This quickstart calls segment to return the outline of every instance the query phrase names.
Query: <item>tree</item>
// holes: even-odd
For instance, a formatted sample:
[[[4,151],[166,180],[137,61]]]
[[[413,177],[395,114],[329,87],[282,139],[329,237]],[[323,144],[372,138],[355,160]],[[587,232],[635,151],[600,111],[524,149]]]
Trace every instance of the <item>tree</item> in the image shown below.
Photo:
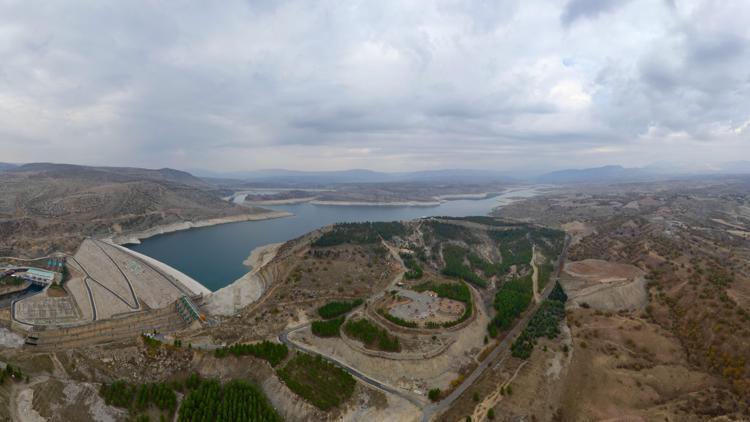
[[[488,419],[493,420],[494,420],[495,416],[494,408],[490,408],[488,411],[487,415]]]
[[[440,397],[441,391],[439,388],[434,388],[428,391],[428,398],[432,401],[438,401]]]

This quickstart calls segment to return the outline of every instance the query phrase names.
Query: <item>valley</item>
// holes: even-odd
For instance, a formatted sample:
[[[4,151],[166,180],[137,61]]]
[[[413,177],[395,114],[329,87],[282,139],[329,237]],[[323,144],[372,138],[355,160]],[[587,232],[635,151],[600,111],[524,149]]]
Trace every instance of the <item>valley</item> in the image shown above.
[[[94,415],[109,419],[181,417],[210,405],[200,399],[205,389],[227,389],[268,401],[258,409],[282,420],[362,420],[462,421],[466,419],[599,420],[625,416],[634,420],[703,420],[710,415],[740,418],[748,411],[746,366],[748,259],[745,231],[750,217],[744,183],[657,183],[508,190],[497,198],[453,199],[438,207],[329,207],[309,203],[273,206],[271,211],[293,215],[276,220],[239,222],[158,235],[128,249],[117,245],[109,233],[84,238],[74,254],[60,252],[36,261],[9,260],[18,276],[25,268],[65,258],[66,275],[39,293],[14,299],[0,319],[7,333],[0,357],[25,375],[13,383],[0,385],[0,393],[12,398],[6,414],[60,421],[60,415]],[[159,244],[163,251],[180,250],[181,259],[198,262],[196,243],[246,264],[236,275],[209,289],[178,261],[154,259],[148,247]],[[155,388],[175,403],[134,405],[129,395]],[[275,235],[257,238],[250,258],[238,242],[266,231]],[[88,396],[74,399],[61,392],[76,390]]]

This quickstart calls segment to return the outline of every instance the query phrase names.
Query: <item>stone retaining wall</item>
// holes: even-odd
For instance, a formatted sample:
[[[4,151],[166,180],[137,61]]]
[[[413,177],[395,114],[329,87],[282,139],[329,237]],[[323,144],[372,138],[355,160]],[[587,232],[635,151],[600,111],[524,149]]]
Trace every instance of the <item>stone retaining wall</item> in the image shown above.
[[[37,338],[37,346],[27,346],[37,349],[55,349],[86,346],[125,340],[135,338],[143,333],[156,331],[162,333],[175,331],[186,328],[188,324],[179,314],[172,305],[161,309],[141,312],[120,318],[113,318],[80,326],[61,328],[52,328],[41,330],[22,327],[15,320],[11,324],[11,329]]]
[[[425,353],[397,353],[368,349],[363,346],[357,341],[348,337],[342,329],[340,333],[340,337],[345,344],[352,349],[357,352],[370,356],[394,360],[421,360],[434,358],[447,350],[455,341],[451,339],[449,342],[438,348]]]

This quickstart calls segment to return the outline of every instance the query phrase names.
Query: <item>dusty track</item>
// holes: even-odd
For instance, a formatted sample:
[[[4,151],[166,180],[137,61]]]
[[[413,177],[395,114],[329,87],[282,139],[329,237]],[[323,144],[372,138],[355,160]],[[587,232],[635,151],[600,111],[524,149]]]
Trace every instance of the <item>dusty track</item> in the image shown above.
[[[540,300],[529,309],[524,316],[474,371],[455,389],[445,398],[439,402],[426,405],[424,398],[417,396],[374,379],[341,361],[333,357],[318,352],[291,341],[287,336],[292,332],[306,328],[310,322],[284,331],[278,335],[279,341],[291,348],[308,353],[322,356],[336,363],[353,376],[371,386],[402,398],[423,409],[422,422],[427,422],[443,412],[469,388],[490,365],[496,362],[497,358],[501,355],[509,352],[511,344],[526,326],[541,304],[542,300],[546,298],[551,292],[558,280],[563,267],[570,243],[570,237],[566,237],[565,245],[556,265],[554,276],[540,294]],[[400,280],[401,273],[394,281]],[[506,355],[500,358],[505,359]]]
[[[309,354],[319,355],[334,362],[347,372],[369,385],[381,390],[395,395],[406,400],[420,408],[425,404],[424,399],[420,397],[374,379],[341,361],[337,359],[315,351],[295,343],[288,338],[289,333],[306,328],[311,323],[307,323],[284,331],[278,335],[279,341],[291,348],[302,351]]]
[[[524,316],[475,370],[455,389],[446,397],[437,403],[430,404],[423,409],[423,413],[422,422],[428,422],[435,416],[440,414],[449,408],[452,403],[459,398],[500,355],[509,352],[511,344],[526,326],[541,304],[541,301],[536,303],[528,310]],[[557,282],[565,261],[570,243],[570,237],[566,236],[565,245],[556,265],[556,269],[554,275],[550,280],[541,294],[541,300],[546,299]]]

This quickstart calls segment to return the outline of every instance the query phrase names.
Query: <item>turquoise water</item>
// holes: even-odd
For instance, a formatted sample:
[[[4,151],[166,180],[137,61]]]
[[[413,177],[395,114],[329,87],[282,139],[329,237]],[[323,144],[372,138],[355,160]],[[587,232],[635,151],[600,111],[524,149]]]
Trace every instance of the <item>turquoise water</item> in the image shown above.
[[[425,216],[456,216],[485,215],[511,197],[534,195],[533,189],[525,189],[503,194],[498,197],[479,200],[459,200],[449,201],[434,207],[382,207],[360,206],[324,206],[305,203],[301,204],[265,207],[276,210],[291,212],[293,216],[278,219],[233,223],[193,229],[161,235],[144,240],[141,244],[128,246],[132,249],[170,265],[196,280],[212,291],[222,288],[244,275],[249,269],[242,263],[256,247],[289,240],[326,225],[341,222],[382,221],[408,220]]]

